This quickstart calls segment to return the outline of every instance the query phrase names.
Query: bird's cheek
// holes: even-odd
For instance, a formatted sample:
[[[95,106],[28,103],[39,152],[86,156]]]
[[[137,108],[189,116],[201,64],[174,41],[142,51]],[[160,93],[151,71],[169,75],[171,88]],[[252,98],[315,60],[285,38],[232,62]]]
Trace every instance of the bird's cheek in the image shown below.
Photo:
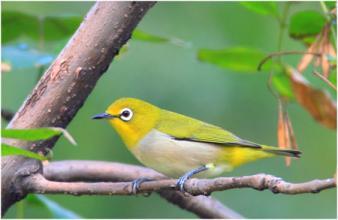
[[[118,132],[122,132],[124,131],[126,126],[125,123],[118,119],[114,118],[114,119],[109,120],[109,122]]]
[[[109,124],[115,128],[117,123],[117,121],[114,117],[113,119],[108,120]]]

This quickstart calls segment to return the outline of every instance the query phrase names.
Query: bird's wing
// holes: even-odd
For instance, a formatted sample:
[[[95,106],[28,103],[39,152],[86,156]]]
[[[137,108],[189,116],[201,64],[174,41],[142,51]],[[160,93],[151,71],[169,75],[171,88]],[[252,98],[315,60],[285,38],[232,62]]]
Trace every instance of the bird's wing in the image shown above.
[[[156,129],[168,135],[177,140],[184,140],[193,141],[197,142],[210,143],[222,146],[237,146],[255,148],[262,148],[260,145],[244,140],[229,132],[220,127],[215,126],[186,116],[171,112],[166,111],[161,114],[164,114],[160,121],[162,121],[156,127]]]

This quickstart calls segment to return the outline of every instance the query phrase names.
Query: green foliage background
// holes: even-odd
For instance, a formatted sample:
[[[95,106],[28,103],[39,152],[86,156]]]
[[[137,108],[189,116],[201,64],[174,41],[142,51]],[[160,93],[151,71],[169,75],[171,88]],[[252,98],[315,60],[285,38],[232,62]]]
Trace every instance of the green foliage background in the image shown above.
[[[260,15],[246,9],[238,3],[223,2],[209,3],[160,2],[147,14],[138,27],[142,31],[160,36],[176,37],[190,42],[190,46],[181,47],[168,43],[154,43],[132,40],[129,44],[128,50],[115,60],[100,80],[85,104],[67,129],[77,141],[78,146],[74,147],[64,139],[59,140],[53,152],[55,160],[75,159],[116,161],[134,164],[139,164],[127,150],[117,135],[107,123],[90,120],[90,116],[104,111],[109,104],[120,97],[136,97],[150,102],[167,109],[194,117],[223,127],[246,139],[265,144],[276,145],[277,113],[277,102],[267,88],[268,73],[235,73],[197,60],[197,53],[199,48],[217,49],[240,46],[257,48],[266,52],[277,51],[278,26],[276,21],[267,15]],[[299,146],[303,154],[302,158],[293,162],[291,167],[286,167],[282,158],[264,160],[246,165],[227,175],[231,176],[248,175],[263,172],[278,176],[292,182],[306,181],[317,178],[327,178],[333,176],[336,169],[336,133],[316,123],[307,112],[297,104],[291,103],[288,108]],[[326,190],[318,194],[288,195],[275,195],[268,191],[259,192],[251,189],[238,189],[212,194],[225,204],[248,218],[336,218],[336,189]],[[168,218],[172,217],[183,218],[195,216],[168,203],[155,194],[147,198],[140,196],[83,196],[79,197],[56,195],[47,197],[85,218],[141,218],[154,217]],[[2,106],[16,111],[34,86],[39,72],[38,68],[24,66],[18,69],[13,64],[13,71],[2,75]],[[68,15],[83,16],[93,3],[74,2],[35,2],[2,2],[3,11],[9,10],[23,12],[36,16],[47,15],[64,16]],[[25,204],[24,217],[51,217],[47,210],[37,206]],[[58,41],[46,41],[44,47],[44,53],[56,55],[68,39],[62,39]],[[302,2],[292,6],[291,13],[307,9],[320,11],[319,2],[310,3]],[[283,48],[295,50],[304,50],[304,46],[288,37],[286,32],[284,38]],[[38,42],[20,36],[15,42],[22,42],[36,49]],[[300,57],[290,56],[282,59],[295,66]],[[12,218],[16,216],[17,207],[13,206],[5,217]],[[2,126],[6,127],[6,122],[2,121]],[[25,63],[23,58],[18,65]]]

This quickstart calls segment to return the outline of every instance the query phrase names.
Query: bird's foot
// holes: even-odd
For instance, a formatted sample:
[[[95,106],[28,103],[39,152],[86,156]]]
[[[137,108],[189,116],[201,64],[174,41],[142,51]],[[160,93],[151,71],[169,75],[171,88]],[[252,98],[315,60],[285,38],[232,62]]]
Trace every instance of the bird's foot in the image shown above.
[[[185,193],[184,185],[186,181],[190,178],[191,174],[190,176],[189,173],[184,174],[186,175],[181,176],[178,180],[176,184],[176,188],[179,189],[180,192]]]
[[[137,178],[139,179],[134,179],[136,180],[132,181],[131,185],[132,183],[132,194],[136,195],[139,191],[140,187],[141,184],[148,181],[152,181],[152,179],[146,178]],[[149,193],[145,194],[145,195],[149,196],[150,194]]]
[[[208,165],[204,165],[204,166],[199,167],[196,169],[190,171],[186,173],[178,179],[177,184],[176,182],[176,187],[178,188],[180,192],[184,193],[186,192],[184,188],[184,185],[187,180],[194,175],[204,171],[208,169],[209,169],[209,167]]]

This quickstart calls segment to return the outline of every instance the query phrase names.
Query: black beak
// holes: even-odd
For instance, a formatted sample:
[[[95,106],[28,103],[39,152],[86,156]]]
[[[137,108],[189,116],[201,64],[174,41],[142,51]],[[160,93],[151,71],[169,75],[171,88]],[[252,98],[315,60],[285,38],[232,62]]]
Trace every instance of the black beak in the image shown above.
[[[107,113],[102,113],[98,114],[92,117],[92,119],[105,119],[114,118],[114,116]]]

